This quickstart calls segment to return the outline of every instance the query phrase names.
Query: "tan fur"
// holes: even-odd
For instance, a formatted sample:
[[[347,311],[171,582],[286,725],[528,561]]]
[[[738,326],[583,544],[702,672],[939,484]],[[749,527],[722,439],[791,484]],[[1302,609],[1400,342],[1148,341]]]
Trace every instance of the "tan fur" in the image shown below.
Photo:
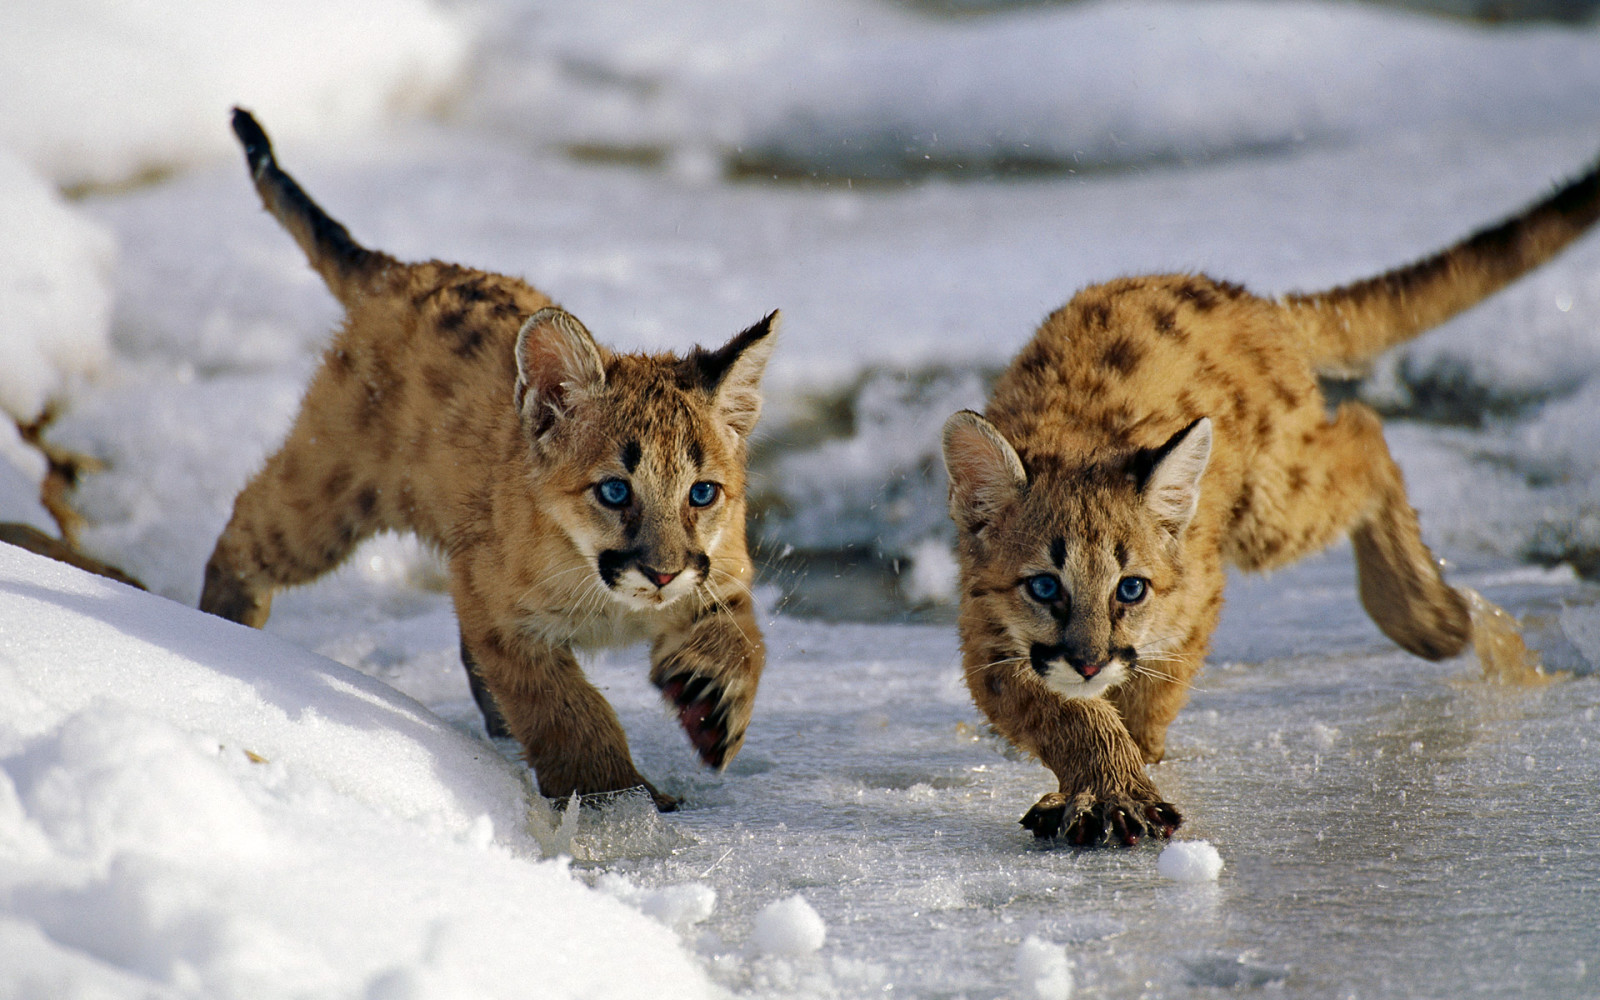
[[[1122,279],[1086,289],[1049,317],[997,382],[985,416],[960,412],[945,427],[945,453],[962,570],[960,627],[967,680],[975,700],[1001,734],[1035,755],[1059,777],[1059,792],[1045,797],[1022,820],[1041,837],[1062,834],[1081,844],[1170,832],[1182,819],[1157,793],[1141,766],[1164,755],[1166,729],[1186,700],[1221,611],[1225,563],[1253,571],[1280,566],[1351,533],[1363,605],[1387,636],[1417,656],[1435,659],[1458,654],[1469,638],[1468,604],[1444,580],[1426,545],[1373,410],[1348,402],[1329,415],[1315,376],[1320,371],[1359,369],[1379,352],[1473,304],[1554,254],[1600,215],[1600,167],[1523,213],[1415,265],[1332,291],[1271,301],[1202,276],[1164,275]]]
[[[684,358],[615,353],[597,344],[577,320],[520,280],[437,262],[407,265],[359,246],[277,167],[264,134],[246,113],[234,120],[264,204],[290,230],[346,309],[347,318],[314,376],[288,439],[244,489],[207,565],[201,608],[256,627],[266,622],[275,589],[311,581],[341,563],[359,542],[381,530],[412,531],[447,554],[464,660],[489,728],[518,738],[546,796],[646,787],[664,809],[675,804],[639,775],[613,708],[583,674],[572,651],[620,643],[651,641],[651,679],[676,707],[685,730],[707,764],[722,768],[741,748],[765,654],[748,591],[753,574],[744,539],[747,441],[760,412],[759,380],[774,342],[775,313],[715,352],[697,348]],[[614,480],[629,487],[626,504],[607,504],[600,486]],[[696,484],[713,484],[711,503],[691,503]]]

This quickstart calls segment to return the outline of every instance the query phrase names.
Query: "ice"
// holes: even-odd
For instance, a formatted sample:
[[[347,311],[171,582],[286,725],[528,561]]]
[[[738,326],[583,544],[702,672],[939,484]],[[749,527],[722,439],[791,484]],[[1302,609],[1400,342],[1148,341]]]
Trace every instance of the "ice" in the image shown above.
[[[1223,861],[1216,847],[1206,841],[1177,840],[1171,843],[1162,850],[1157,860],[1157,871],[1163,877],[1180,882],[1202,882],[1215,881],[1223,867]]]
[[[749,941],[751,946],[764,955],[784,957],[797,957],[811,954],[821,949],[826,941],[827,929],[824,920],[806,901],[800,894],[767,905],[756,914]]]
[[[1016,973],[1023,986],[1024,996],[1037,1000],[1067,1000],[1074,992],[1070,961],[1064,947],[1029,935],[1018,947],[1016,957]]]

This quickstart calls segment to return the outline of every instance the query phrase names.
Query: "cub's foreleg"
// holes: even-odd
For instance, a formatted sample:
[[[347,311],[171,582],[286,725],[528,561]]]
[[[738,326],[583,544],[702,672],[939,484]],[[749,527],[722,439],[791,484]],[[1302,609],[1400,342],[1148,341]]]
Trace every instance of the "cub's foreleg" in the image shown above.
[[[1040,839],[1059,836],[1079,845],[1095,845],[1113,837],[1130,846],[1146,835],[1169,836],[1183,821],[1178,809],[1164,800],[1144,772],[1143,757],[1113,704],[1102,698],[1067,698],[1047,688],[1028,666],[1009,661],[991,663],[969,656],[965,675],[975,701],[1005,738],[1038,757],[1058,778],[1058,791],[1043,796],[1020,821]]]
[[[736,756],[743,744],[765,658],[764,645],[749,596],[742,591],[724,600],[705,599],[686,628],[670,631],[658,637],[653,646],[650,679],[676,708],[680,723],[705,764],[720,769]]]
[[[526,762],[534,770],[541,795],[559,799],[575,794],[588,796],[643,787],[663,811],[675,808],[676,800],[660,792],[639,773],[632,760],[624,731],[611,705],[586,677],[571,651],[521,635],[502,631],[463,613],[462,642],[508,732],[522,745]]]

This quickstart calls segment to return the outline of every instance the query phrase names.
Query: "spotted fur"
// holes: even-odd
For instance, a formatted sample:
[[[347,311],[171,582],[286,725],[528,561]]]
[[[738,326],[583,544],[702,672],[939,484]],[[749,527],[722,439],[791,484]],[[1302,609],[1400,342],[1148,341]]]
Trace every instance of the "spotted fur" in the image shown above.
[[[1316,375],[1359,370],[1379,353],[1463,310],[1554,255],[1600,216],[1600,165],[1523,212],[1419,263],[1331,291],[1266,300],[1232,284],[1184,274],[1124,278],[1086,289],[1050,316],[997,382],[984,417],[966,410],[948,421],[943,439],[961,560],[961,635],[967,682],[975,701],[1001,733],[1054,770],[1060,784],[1022,819],[1039,836],[1063,835],[1082,843],[1170,833],[1182,818],[1157,792],[1142,766],[1164,757],[1166,729],[1187,698],[1221,611],[1225,565],[1263,571],[1318,550],[1346,531],[1353,539],[1361,603],[1386,635],[1413,654],[1434,660],[1460,653],[1471,633],[1467,603],[1442,578],[1437,561],[1425,545],[1374,411],[1350,401],[1329,414]]]
[[[490,732],[518,739],[545,795],[557,797],[645,787],[664,809],[675,803],[639,775],[615,712],[578,666],[574,650],[642,641],[651,643],[651,678],[674,708],[704,763],[721,769],[741,748],[765,656],[749,593],[752,571],[745,540],[746,445],[760,413],[759,382],[775,342],[776,312],[714,351],[696,348],[684,356],[617,353],[598,344],[579,321],[521,280],[438,262],[407,264],[360,246],[277,166],[265,134],[248,113],[236,110],[234,124],[264,206],[290,231],[346,310],[345,324],[326,352],[286,442],[242,491],[206,568],[200,608],[257,627],[266,622],[275,590],[310,581],[340,564],[361,541],[381,530],[412,531],[447,555],[464,663]]]

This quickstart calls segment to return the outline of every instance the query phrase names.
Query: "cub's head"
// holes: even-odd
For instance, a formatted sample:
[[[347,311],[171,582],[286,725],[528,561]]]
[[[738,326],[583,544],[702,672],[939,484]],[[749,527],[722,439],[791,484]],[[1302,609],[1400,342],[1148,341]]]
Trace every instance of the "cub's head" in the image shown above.
[[[1031,456],[1027,464],[991,422],[969,410],[950,417],[944,429],[944,455],[950,482],[950,513],[959,531],[964,643],[988,663],[1008,662],[1037,672],[1049,687],[1069,697],[1092,697],[1144,670],[1160,672],[1159,662],[1182,637],[1173,618],[1182,582],[1182,537],[1194,514],[1211,447],[1211,423],[1203,417],[1159,447],[1081,464],[1062,463],[1051,456]]]
[[[743,557],[747,445],[760,413],[759,381],[775,344],[776,311],[713,352],[697,347],[685,356],[621,354],[601,348],[577,319],[555,307],[534,314],[523,326],[516,345],[518,375],[514,399],[533,450],[546,511],[555,519],[604,587],[615,598],[640,609],[664,607],[708,582],[720,546]]]

